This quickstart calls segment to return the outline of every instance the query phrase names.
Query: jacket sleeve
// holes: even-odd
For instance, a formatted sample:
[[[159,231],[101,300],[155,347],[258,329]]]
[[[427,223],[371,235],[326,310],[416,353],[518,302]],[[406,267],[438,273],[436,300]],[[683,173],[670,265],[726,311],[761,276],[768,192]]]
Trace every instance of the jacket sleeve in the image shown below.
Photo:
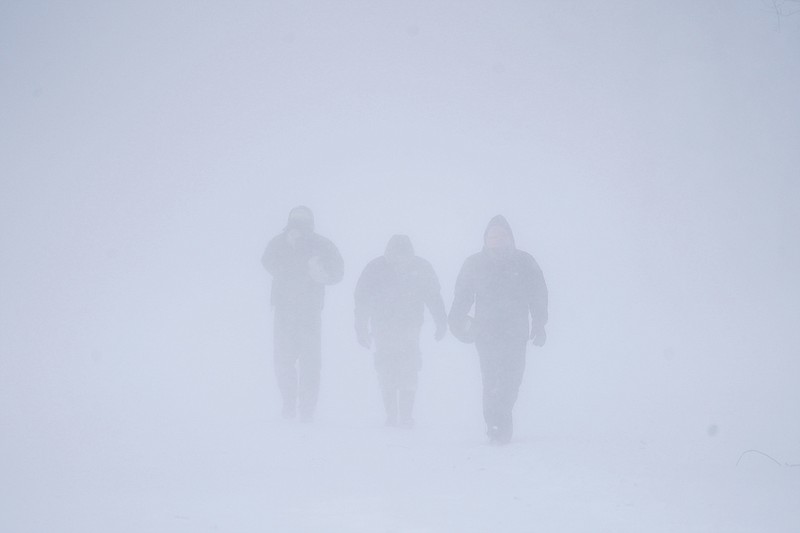
[[[469,321],[468,314],[475,302],[475,294],[476,292],[475,281],[476,276],[473,263],[468,258],[463,264],[456,281],[453,301],[448,318],[450,329],[454,336],[458,339],[464,342],[471,342],[471,337],[469,334]]]
[[[528,292],[528,303],[531,316],[531,325],[533,329],[542,327],[548,322],[548,291],[542,271],[537,262],[531,256],[531,269],[530,286]]]
[[[344,271],[343,259],[337,247],[330,240],[322,238],[319,253],[321,261],[328,276],[329,280],[326,284],[331,285],[339,283],[343,279]]]
[[[274,277],[281,275],[282,266],[285,270],[284,262],[280,258],[281,240],[284,234],[281,234],[272,239],[268,244],[261,258],[262,266]]]
[[[371,261],[363,270],[356,284],[354,295],[354,309],[355,325],[356,331],[366,331],[371,317],[374,297],[374,265]]]
[[[437,276],[431,265],[426,262],[425,270],[426,274],[426,283],[424,297],[425,303],[435,322],[437,328],[442,328],[447,326],[448,320],[443,299],[441,295],[441,287]]]

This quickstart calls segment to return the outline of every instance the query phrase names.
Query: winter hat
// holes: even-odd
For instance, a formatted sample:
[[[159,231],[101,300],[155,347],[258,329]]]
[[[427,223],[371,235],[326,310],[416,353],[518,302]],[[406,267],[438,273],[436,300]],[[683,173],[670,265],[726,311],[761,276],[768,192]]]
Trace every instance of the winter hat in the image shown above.
[[[313,213],[307,206],[297,206],[290,211],[287,224],[286,229],[297,229],[310,231],[314,231],[314,218]]]
[[[503,215],[497,215],[491,219],[486,228],[484,235],[484,248],[492,248],[503,247],[503,241],[508,239],[511,248],[515,248],[515,243],[513,233],[509,224]],[[490,231],[494,228],[501,228],[505,231],[506,236],[502,235],[502,233],[495,231]]]

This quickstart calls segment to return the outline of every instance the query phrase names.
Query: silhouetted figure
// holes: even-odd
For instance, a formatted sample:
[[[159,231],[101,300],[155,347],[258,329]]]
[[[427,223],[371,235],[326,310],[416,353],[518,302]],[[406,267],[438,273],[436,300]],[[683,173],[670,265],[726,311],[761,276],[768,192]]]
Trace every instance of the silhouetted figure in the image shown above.
[[[317,401],[320,375],[321,339],[321,317],[324,300],[325,285],[337,284],[343,278],[343,261],[337,248],[332,242],[314,232],[314,218],[310,208],[299,206],[291,210],[286,227],[283,232],[271,240],[262,257],[262,265],[272,276],[271,303],[274,308],[274,366],[278,384],[283,400],[283,417],[294,418],[298,410],[302,421],[312,420]]]
[[[424,259],[415,255],[410,239],[405,235],[394,235],[389,241],[384,255],[372,260],[364,269],[358,280],[355,291],[355,329],[359,343],[369,350],[373,337],[375,342],[374,362],[382,392],[388,426],[413,427],[412,414],[419,370],[421,366],[421,354],[419,340],[426,305],[436,324],[435,337],[437,341],[443,338],[447,329],[447,318],[438,279],[430,263]]]
[[[510,441],[513,431],[512,412],[525,369],[527,340],[532,338],[534,346],[542,346],[546,341],[546,332],[548,293],[541,270],[531,255],[516,248],[511,228],[503,216],[499,215],[490,220],[484,235],[484,245],[482,251],[466,259],[457,278],[453,303],[449,315],[450,330],[461,342],[475,342],[479,356],[483,385],[483,410],[490,442],[504,444]],[[474,318],[468,314],[474,305]]]

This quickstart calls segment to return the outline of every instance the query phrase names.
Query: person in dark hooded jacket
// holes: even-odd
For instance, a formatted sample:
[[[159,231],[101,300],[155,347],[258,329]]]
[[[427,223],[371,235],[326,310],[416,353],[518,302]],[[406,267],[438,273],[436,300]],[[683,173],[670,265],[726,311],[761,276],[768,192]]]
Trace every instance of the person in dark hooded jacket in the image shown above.
[[[447,331],[447,318],[438,279],[430,263],[424,259],[415,255],[410,239],[405,235],[394,235],[389,241],[384,255],[372,260],[364,269],[358,280],[355,291],[355,329],[359,343],[369,350],[373,337],[375,342],[374,360],[385,407],[388,426],[413,427],[412,413],[417,385],[417,378],[421,363],[419,339],[426,305],[436,324],[435,338],[440,341]]]
[[[302,421],[312,420],[317,401],[320,377],[321,347],[321,316],[324,303],[325,286],[337,283],[343,278],[343,262],[337,247],[329,240],[314,232],[314,219],[312,211],[303,205],[291,210],[285,230],[270,241],[261,259],[263,266],[272,276],[271,303],[274,308],[274,328],[273,332],[274,364],[278,385],[283,401],[283,417],[294,418],[298,410]]]
[[[460,341],[475,343],[479,357],[483,384],[483,411],[490,442],[505,444],[510,441],[513,431],[512,410],[517,398],[525,368],[527,342],[530,338],[535,346],[543,346],[546,339],[548,293],[541,269],[531,255],[516,248],[512,231],[505,218],[499,215],[491,219],[485,231],[483,251],[466,258],[457,278],[453,302],[448,318],[451,331]],[[469,314],[474,305],[474,317]]]

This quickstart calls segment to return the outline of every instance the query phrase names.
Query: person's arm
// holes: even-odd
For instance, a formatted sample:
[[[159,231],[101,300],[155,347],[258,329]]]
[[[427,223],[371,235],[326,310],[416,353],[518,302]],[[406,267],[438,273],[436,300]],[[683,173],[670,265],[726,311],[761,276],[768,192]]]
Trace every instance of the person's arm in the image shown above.
[[[437,341],[442,339],[446,333],[448,325],[448,319],[443,299],[441,295],[441,287],[437,276],[431,265],[425,262],[426,284],[424,296],[426,305],[433,318],[436,325],[435,338]]]
[[[530,286],[528,289],[528,304],[531,317],[531,332],[530,336],[536,346],[542,346],[546,340],[546,333],[545,326],[548,320],[548,291],[541,268],[532,257],[530,258],[531,266]]]
[[[280,274],[281,266],[283,263],[280,259],[280,255],[281,239],[283,238],[283,234],[281,234],[272,239],[268,244],[261,258],[262,266],[274,277]]]
[[[358,342],[364,347],[369,349],[371,345],[371,339],[369,329],[370,319],[372,312],[374,290],[372,277],[372,262],[365,267],[360,276],[355,286],[354,297],[354,308],[355,330]]]
[[[471,327],[471,319],[468,315],[475,302],[475,279],[474,266],[468,258],[462,266],[456,281],[453,301],[448,318],[450,329],[454,336],[463,342],[472,342],[474,332]]]
[[[321,266],[325,274],[325,285],[332,285],[338,283],[343,279],[344,271],[343,259],[337,247],[329,240],[323,237],[319,237],[318,255]]]

